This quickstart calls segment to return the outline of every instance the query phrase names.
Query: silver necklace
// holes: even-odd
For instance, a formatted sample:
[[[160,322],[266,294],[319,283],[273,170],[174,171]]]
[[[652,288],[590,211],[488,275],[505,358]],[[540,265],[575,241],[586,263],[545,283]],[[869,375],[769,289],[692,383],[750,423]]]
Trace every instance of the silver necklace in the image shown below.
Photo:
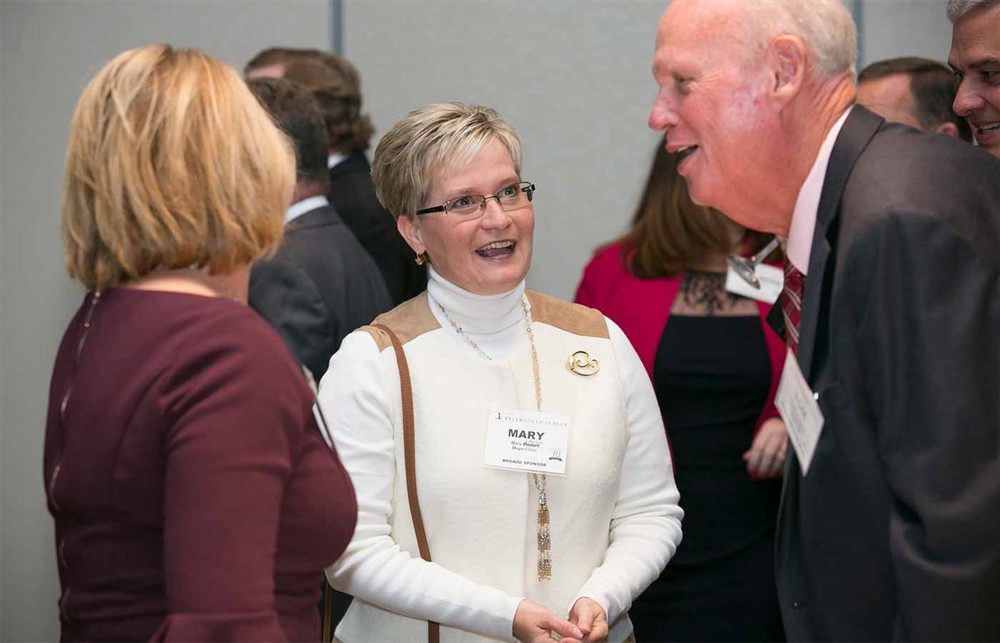
[[[439,302],[435,302],[440,310],[455,332],[461,337],[481,356],[488,360],[493,360],[490,356],[482,350],[476,342],[465,334],[463,329],[452,319],[445,308]]]

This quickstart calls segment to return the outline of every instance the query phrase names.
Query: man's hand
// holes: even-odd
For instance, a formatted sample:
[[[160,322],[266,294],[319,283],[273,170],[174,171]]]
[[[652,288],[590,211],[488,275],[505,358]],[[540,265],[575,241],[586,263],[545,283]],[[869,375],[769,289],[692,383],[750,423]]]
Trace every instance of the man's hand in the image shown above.
[[[578,643],[583,640],[584,634],[577,626],[570,622],[560,618],[546,608],[525,599],[519,604],[514,617],[512,632],[516,639],[525,643],[535,643],[546,642],[555,640],[551,633],[555,632],[560,635],[563,641],[574,642]]]
[[[606,640],[609,632],[609,628],[605,611],[596,601],[586,597],[582,597],[575,602],[568,619],[577,626],[584,633],[583,643],[597,643]]]
[[[773,478],[781,476],[784,468],[787,445],[787,432],[785,424],[781,418],[775,417],[767,420],[763,423],[753,440],[750,449],[743,454],[743,460],[747,462],[747,471],[750,476],[756,478]]]

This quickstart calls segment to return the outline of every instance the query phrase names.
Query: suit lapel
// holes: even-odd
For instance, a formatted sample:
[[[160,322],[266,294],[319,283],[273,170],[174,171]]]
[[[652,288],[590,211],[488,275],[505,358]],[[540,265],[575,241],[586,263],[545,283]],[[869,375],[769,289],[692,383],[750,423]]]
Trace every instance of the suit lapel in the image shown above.
[[[840,202],[848,179],[856,161],[884,120],[859,106],[854,106],[838,136],[831,154],[818,207],[800,320],[800,340],[797,358],[803,374],[811,382],[815,348],[818,340],[820,311],[828,302],[827,283],[832,277],[832,271],[827,270],[832,249],[830,235],[835,229],[834,224],[840,208]],[[803,595],[805,581],[800,542],[800,499],[801,471],[797,457],[790,455],[786,461],[776,538],[776,565],[779,597],[783,605],[791,604]],[[802,628],[805,617],[800,614],[797,623],[786,622],[786,627]]]
[[[835,142],[825,176],[817,213],[817,219],[811,249],[800,323],[800,338],[797,358],[804,376],[810,382],[820,316],[820,311],[827,299],[825,295],[828,260],[831,252],[830,235],[835,229],[834,223],[839,212],[840,202],[848,179],[855,163],[884,120],[856,104],[848,116]]]

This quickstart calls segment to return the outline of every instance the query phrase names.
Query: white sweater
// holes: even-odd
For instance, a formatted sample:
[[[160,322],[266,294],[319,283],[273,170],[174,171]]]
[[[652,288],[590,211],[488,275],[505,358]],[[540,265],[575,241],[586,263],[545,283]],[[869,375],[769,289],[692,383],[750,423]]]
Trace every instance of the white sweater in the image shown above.
[[[394,353],[381,333],[364,328],[346,337],[320,386],[320,402],[342,462],[352,477],[360,511],[352,543],[326,574],[335,587],[356,597],[336,633],[343,642],[425,639],[427,619],[442,623],[442,640],[512,639],[512,621],[520,600],[528,598],[565,617],[577,598],[587,595],[607,611],[611,642],[622,641],[632,630],[626,612],[634,597],[658,576],[680,542],[682,516],[660,414],[648,376],[620,328],[594,311],[531,293],[529,297],[541,372],[544,411],[572,416],[566,478],[548,477],[553,573],[551,581],[538,581],[535,574],[537,497],[529,475],[482,467],[486,416],[491,410],[516,408],[534,410],[534,387],[529,345],[520,305],[524,284],[501,296],[475,296],[442,279],[432,268],[428,292],[379,318],[402,337],[410,367],[414,398],[418,490],[433,563],[419,559],[405,489],[398,377]],[[577,349],[601,357],[601,373],[591,378],[576,376],[565,368],[566,358]],[[438,305],[494,360],[485,360],[450,326]]]

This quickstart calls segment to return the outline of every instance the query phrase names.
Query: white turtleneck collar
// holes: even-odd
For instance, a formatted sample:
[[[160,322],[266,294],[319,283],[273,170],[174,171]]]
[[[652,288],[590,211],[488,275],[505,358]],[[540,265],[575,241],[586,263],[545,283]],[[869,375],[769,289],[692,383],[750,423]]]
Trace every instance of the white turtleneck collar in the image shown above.
[[[466,340],[459,336],[439,308],[439,303],[447,312],[448,316],[492,358],[503,359],[518,345],[526,339],[524,317],[520,303],[525,292],[525,284],[523,280],[510,291],[495,295],[477,295],[458,286],[441,276],[433,267],[429,266],[429,277],[427,290],[431,311],[442,327],[458,341],[465,344]]]

